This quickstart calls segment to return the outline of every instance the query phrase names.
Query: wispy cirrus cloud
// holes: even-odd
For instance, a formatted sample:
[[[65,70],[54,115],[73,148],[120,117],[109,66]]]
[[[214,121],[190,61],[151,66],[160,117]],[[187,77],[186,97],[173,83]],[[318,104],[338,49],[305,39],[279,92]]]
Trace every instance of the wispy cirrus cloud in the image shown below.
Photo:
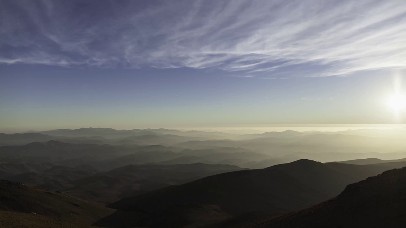
[[[281,0],[185,1],[110,1],[106,0],[74,1],[27,1],[1,0],[0,5],[0,62],[7,64],[25,63],[67,66],[86,65],[105,67],[139,67],[174,68],[187,67],[200,69],[205,68],[214,68],[229,71],[245,72],[251,75],[263,72],[301,74],[308,76],[346,75],[359,71],[406,68],[406,1],[400,0],[347,0],[339,1],[333,0],[287,1]]]

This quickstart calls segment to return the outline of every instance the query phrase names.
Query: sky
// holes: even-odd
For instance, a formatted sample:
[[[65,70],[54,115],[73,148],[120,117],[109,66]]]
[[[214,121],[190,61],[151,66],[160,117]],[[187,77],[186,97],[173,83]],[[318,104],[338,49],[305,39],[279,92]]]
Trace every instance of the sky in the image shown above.
[[[195,0],[158,1],[104,0],[0,0],[0,130],[32,130],[57,128],[100,127],[124,128],[257,126],[277,124],[378,124],[403,123],[406,118],[406,102],[403,88],[406,84],[406,0],[308,0],[232,0],[201,1]]]

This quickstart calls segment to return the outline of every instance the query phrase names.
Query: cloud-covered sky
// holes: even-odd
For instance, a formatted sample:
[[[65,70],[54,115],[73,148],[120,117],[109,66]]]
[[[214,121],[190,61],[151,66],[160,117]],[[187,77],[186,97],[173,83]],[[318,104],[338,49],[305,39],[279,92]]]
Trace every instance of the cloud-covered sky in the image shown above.
[[[220,126],[283,124],[401,123],[406,121],[406,107],[397,107],[395,113],[387,107],[387,98],[398,92],[405,94],[406,56],[406,0],[0,0],[0,129],[19,130],[82,127],[105,127],[128,128],[145,127]]]
[[[162,69],[169,68],[217,69],[231,72],[242,72],[249,77],[266,72],[303,76],[319,76],[350,75],[355,72],[388,69],[404,69],[406,65],[406,1],[402,0],[258,0],[218,0],[214,1],[184,0],[169,1],[161,0],[136,1],[126,0],[36,0],[32,1],[16,0],[0,0],[0,63],[7,64],[28,63],[75,67],[83,65],[112,68],[135,68],[150,67]]]

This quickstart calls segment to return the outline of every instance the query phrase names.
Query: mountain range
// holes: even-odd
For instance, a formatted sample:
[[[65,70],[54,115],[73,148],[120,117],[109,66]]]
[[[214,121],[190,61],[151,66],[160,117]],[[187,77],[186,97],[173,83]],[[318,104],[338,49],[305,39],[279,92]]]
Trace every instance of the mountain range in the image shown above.
[[[114,227],[324,227],[362,227],[362,223],[369,226],[386,224],[390,227],[396,227],[403,221],[402,206],[395,203],[404,200],[401,170],[393,170],[406,166],[403,150],[405,144],[403,138],[372,131],[324,132],[304,132],[288,131],[257,134],[234,134],[215,132],[155,129],[118,130],[106,128],[82,128],[11,134],[0,134],[0,180],[0,222],[0,227],[87,227],[91,226]],[[366,221],[369,217],[374,217],[373,223]],[[351,219],[353,214],[359,220]]]
[[[110,205],[119,211],[102,220],[100,224],[107,225],[115,224],[125,221],[124,227],[142,226],[153,227],[163,227],[167,224],[180,227],[186,226],[211,225],[251,214],[265,214],[269,216],[275,216],[292,211],[305,208],[333,197],[338,194],[349,184],[380,173],[391,168],[404,167],[406,163],[377,164],[365,166],[337,163],[322,163],[309,160],[300,160],[290,163],[278,165],[263,169],[235,171],[207,177],[182,185],[172,186],[132,197],[126,198]]]

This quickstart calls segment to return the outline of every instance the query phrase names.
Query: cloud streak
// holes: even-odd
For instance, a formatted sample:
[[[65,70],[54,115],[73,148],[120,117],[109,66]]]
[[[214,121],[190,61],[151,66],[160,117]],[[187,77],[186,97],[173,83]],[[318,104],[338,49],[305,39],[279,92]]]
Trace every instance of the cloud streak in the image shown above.
[[[280,0],[186,1],[113,1],[104,0],[82,1],[25,1],[3,0],[0,4],[0,63],[7,64],[27,63],[66,66],[88,65],[102,67],[134,67],[178,68],[185,67],[200,69],[213,68],[233,72],[244,72],[251,75],[264,73],[281,74],[302,74],[302,76],[320,76],[347,75],[360,71],[406,68],[406,2],[402,0],[349,0],[337,1],[333,0],[289,1]]]

